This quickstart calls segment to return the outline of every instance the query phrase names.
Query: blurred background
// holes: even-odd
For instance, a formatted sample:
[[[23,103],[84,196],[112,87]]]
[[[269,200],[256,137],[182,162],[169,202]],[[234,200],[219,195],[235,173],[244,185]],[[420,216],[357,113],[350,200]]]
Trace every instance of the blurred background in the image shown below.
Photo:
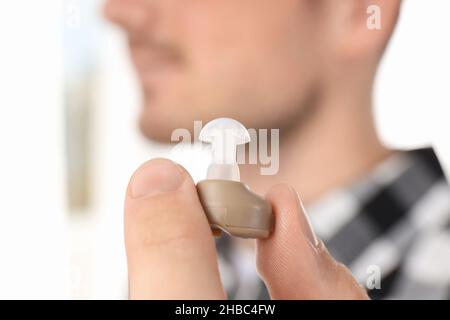
[[[37,1],[15,0],[0,2],[0,267],[0,298],[88,298],[123,299],[127,297],[127,278],[122,226],[124,193],[130,176],[138,165],[152,157],[170,157],[188,168],[196,181],[206,174],[206,161],[190,161],[195,155],[176,156],[168,147],[146,141],[139,133],[136,123],[141,97],[129,58],[123,33],[103,20],[101,14],[102,0],[47,0]],[[450,41],[433,35],[443,34],[435,30],[450,30],[450,2],[446,0],[406,0],[398,29],[383,61],[375,96],[375,111],[380,135],[385,143],[396,148],[407,149],[433,144],[446,171],[450,174],[450,127],[447,123],[450,115]]]

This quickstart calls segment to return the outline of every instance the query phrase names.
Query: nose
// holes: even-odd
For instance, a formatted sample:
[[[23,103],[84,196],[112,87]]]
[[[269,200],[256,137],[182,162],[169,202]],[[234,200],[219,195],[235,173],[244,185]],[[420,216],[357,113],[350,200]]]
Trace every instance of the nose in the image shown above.
[[[129,32],[139,32],[139,31],[149,27],[153,22],[153,10],[149,1],[143,0],[107,0],[104,6],[103,11],[105,17],[112,22],[122,27]]]

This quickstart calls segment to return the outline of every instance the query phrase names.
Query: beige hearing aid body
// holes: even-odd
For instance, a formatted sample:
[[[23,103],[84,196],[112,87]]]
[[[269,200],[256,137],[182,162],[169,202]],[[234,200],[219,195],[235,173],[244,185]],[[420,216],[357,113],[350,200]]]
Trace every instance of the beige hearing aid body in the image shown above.
[[[197,184],[197,188],[201,203],[207,215],[209,221],[213,229],[218,228],[234,236],[246,238],[267,238],[272,230],[273,218],[271,207],[269,203],[258,195],[252,192],[247,186],[240,182],[223,180],[203,180]]]
[[[250,137],[245,127],[233,119],[222,118],[211,121],[202,129],[199,139],[212,144],[214,159],[208,170],[207,179],[199,182],[197,186],[199,197],[213,231],[221,230],[233,236],[245,238],[267,238],[272,231],[274,222],[271,205],[264,199],[252,191],[244,184],[240,182],[239,168],[236,163],[236,146],[250,141]]]

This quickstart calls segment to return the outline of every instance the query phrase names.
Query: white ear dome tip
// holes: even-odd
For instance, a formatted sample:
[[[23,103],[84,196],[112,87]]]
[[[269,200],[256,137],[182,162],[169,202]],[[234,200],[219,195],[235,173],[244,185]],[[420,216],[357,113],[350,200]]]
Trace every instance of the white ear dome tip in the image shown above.
[[[199,140],[205,142],[212,143],[212,137],[216,134],[221,131],[232,131],[233,135],[237,138],[237,144],[244,144],[250,142],[251,140],[250,134],[244,125],[238,121],[230,118],[218,118],[207,123],[202,129],[199,135]]]
[[[249,143],[251,139],[248,130],[239,122],[233,119],[227,118],[218,118],[207,123],[200,132],[199,136],[199,140],[208,143],[212,144],[213,159],[208,169],[207,179],[218,179],[240,181],[240,177],[239,168],[236,162],[237,146],[243,144]]]

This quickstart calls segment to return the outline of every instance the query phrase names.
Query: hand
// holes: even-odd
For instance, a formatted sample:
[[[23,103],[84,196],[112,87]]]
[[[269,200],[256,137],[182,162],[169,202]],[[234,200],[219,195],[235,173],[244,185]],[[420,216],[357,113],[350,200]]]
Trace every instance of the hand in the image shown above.
[[[157,159],[143,164],[134,174],[128,187],[125,205],[125,234],[129,279],[129,298],[134,299],[225,299],[226,295],[219,276],[215,245],[211,230],[197,194],[194,182],[185,169],[169,160]],[[281,184],[271,189],[267,196],[273,207],[275,218],[275,228],[269,239],[257,240],[257,270],[265,283],[273,299],[367,299],[366,292],[356,281],[346,267],[336,261],[331,257],[322,243],[316,239],[297,194],[293,189]]]

